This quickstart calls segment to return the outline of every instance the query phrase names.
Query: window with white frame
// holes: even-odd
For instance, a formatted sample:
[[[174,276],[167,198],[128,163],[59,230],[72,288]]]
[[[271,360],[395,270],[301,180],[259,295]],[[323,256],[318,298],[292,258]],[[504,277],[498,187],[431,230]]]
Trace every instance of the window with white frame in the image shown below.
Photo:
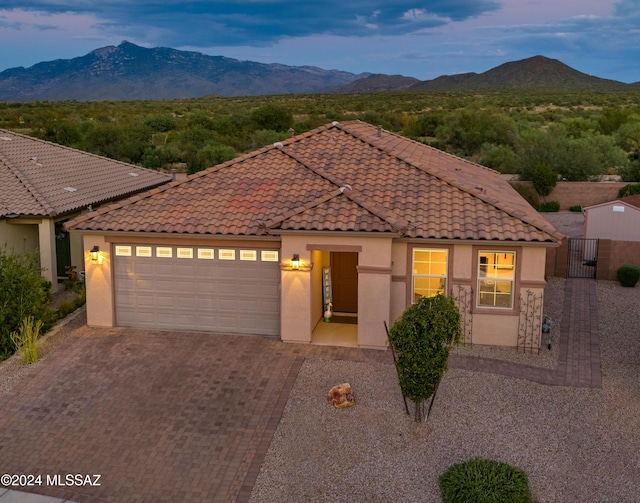
[[[446,294],[447,288],[448,254],[448,250],[444,249],[426,249],[414,248],[413,251],[412,298],[412,303],[423,297],[430,297],[440,294]]]
[[[479,251],[478,278],[478,292],[477,303],[478,307],[501,308],[509,309],[513,308],[513,299],[515,280],[515,252]]]

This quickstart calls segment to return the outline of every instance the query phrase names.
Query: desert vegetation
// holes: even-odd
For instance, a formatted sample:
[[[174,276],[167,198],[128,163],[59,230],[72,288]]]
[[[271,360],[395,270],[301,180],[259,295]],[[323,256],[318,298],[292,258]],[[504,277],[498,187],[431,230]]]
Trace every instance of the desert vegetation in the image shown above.
[[[341,94],[289,95],[227,98],[212,96],[195,99],[154,101],[46,102],[0,102],[0,127],[35,136],[46,140],[154,169],[167,170],[174,168],[192,173],[268,144],[336,120],[363,120],[505,173],[518,174],[522,180],[531,180],[541,167],[568,181],[596,180],[607,174],[618,174],[626,181],[640,181],[640,92],[616,92],[604,93],[501,90],[478,93],[465,92],[405,91],[347,95]]]

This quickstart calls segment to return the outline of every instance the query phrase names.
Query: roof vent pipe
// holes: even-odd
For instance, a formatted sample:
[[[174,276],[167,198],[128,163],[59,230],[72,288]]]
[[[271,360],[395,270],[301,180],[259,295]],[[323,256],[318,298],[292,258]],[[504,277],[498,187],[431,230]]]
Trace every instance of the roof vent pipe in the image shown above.
[[[175,167],[172,167],[171,170],[172,181],[175,181],[176,179],[176,173],[177,171]]]
[[[295,134],[295,130],[293,128],[289,128],[288,131],[288,132],[292,138],[293,138]]]
[[[378,137],[382,137],[382,127],[383,126],[379,125],[377,127],[377,135]]]

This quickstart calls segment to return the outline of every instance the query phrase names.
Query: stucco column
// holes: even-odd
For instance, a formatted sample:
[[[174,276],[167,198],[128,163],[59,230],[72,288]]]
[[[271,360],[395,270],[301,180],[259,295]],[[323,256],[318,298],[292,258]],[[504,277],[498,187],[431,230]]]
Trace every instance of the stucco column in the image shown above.
[[[55,232],[55,223],[50,219],[43,219],[38,226],[39,249],[40,259],[40,263],[42,270],[42,275],[46,280],[51,282],[51,288],[52,292],[58,291],[57,274],[56,249]]]
[[[310,322],[311,318],[311,276],[310,271],[299,271],[283,270],[281,273],[281,339],[286,342],[311,343],[311,338]]]
[[[387,336],[384,324],[390,325],[391,293],[391,268],[358,266],[358,347],[364,348],[383,349],[387,348]]]
[[[110,244],[105,241],[103,236],[91,235],[84,235],[84,266],[86,274],[86,282],[87,286],[86,293],[87,325],[94,326],[111,327],[115,325],[115,320],[112,269],[113,264],[110,251]],[[98,246],[100,250],[100,263],[92,263],[89,252],[94,246]]]

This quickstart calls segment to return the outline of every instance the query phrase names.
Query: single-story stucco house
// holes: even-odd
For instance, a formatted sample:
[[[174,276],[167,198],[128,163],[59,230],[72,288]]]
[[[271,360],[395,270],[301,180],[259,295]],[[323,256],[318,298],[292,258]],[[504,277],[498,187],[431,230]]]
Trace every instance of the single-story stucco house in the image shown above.
[[[44,277],[52,283],[52,291],[57,290],[58,280],[64,278],[66,266],[76,266],[78,272],[84,269],[83,247],[79,235],[70,236],[63,226],[66,221],[92,208],[168,182],[172,178],[167,175],[80,151],[6,130],[0,130],[0,246],[6,246],[8,250],[38,252]]]
[[[584,233],[584,237],[588,239],[608,239],[620,241],[640,241],[640,194],[625,197],[585,208]]]
[[[329,326],[334,329],[322,342],[372,348],[388,347],[384,323],[391,324],[417,298],[443,293],[457,296],[468,342],[509,346],[539,345],[546,248],[558,245],[563,236],[494,171],[360,121],[329,124],[256,151],[207,170],[81,216],[66,225],[84,236],[87,276],[87,309],[89,325],[272,335],[288,342],[316,343]],[[340,339],[337,320],[350,321],[352,340]],[[334,317],[325,323],[325,312],[331,303]],[[91,248],[100,252],[89,260]]]

